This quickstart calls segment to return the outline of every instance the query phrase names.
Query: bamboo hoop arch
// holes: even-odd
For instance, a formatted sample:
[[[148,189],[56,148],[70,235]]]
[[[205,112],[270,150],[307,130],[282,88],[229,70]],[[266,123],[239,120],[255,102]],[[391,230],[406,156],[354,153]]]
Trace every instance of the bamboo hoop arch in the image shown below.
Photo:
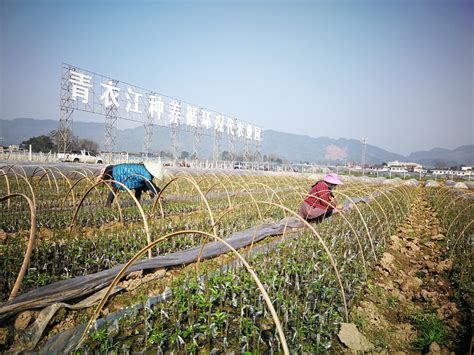
[[[455,205],[460,199],[464,199],[465,197],[465,195],[463,194],[461,195],[455,196],[445,208],[444,206],[444,210],[443,214],[442,219],[445,220],[449,211],[449,209],[453,203]]]
[[[201,196],[201,197],[205,204],[209,214],[211,220],[211,224],[213,227],[213,232],[217,237],[217,229],[215,226],[215,222],[212,210],[205,195],[197,184],[194,179],[191,179],[187,176],[177,176],[169,181],[158,194],[158,195],[152,207],[151,211],[154,211],[155,206],[158,199],[159,201],[161,196],[168,186],[169,186],[174,182],[180,179],[184,179],[191,183]],[[204,242],[201,246],[198,257],[198,261],[202,257],[203,247],[204,249]],[[164,213],[163,216],[164,218]]]
[[[474,205],[470,204],[469,204],[458,213],[452,220],[450,224],[448,229],[447,230],[446,235],[449,239],[449,233],[452,227],[457,220],[464,212],[470,208],[474,207]]]
[[[229,244],[224,240],[213,234],[196,230],[184,230],[167,234],[146,246],[137,253],[123,267],[111,283],[102,299],[87,324],[81,338],[76,346],[77,350],[82,344],[86,338],[90,327],[99,314],[109,297],[111,292],[115,287],[131,265],[144,254],[163,240],[176,235],[185,234],[196,234],[207,237],[207,239],[214,238],[221,242],[231,250],[244,265],[247,271],[249,272],[256,283],[258,288],[262,295],[275,323],[283,350],[285,354],[289,354],[289,350],[287,345],[286,340],[281,323],[270,299],[264,287],[256,274],[244,258]]]
[[[96,183],[91,187],[87,191],[83,196],[80,201],[74,213],[73,218],[70,225],[69,230],[71,232],[78,214],[80,208],[83,202],[89,193],[99,185],[102,184],[106,184],[110,182],[117,184],[125,189],[130,195],[138,208],[142,218],[147,239],[147,243],[150,244],[151,242],[151,235],[149,229],[147,220],[144,212],[139,202],[131,191],[125,185],[118,181],[112,180],[106,181],[100,181]],[[152,256],[151,250],[149,250],[148,257],[151,258]]]
[[[17,187],[19,183],[18,180],[17,173],[13,170],[13,166],[15,165],[5,165],[1,167],[1,168],[4,173],[8,175],[8,172],[11,171],[16,180],[16,181]],[[5,171],[4,169],[9,169]]]
[[[4,171],[2,167],[0,170],[6,181],[7,189],[7,195],[10,195],[11,191],[10,190],[10,185],[8,176]],[[10,209],[11,205],[10,200],[8,200],[7,203],[7,208]]]
[[[36,174],[37,170],[43,170],[43,174],[39,179],[37,182],[38,185],[39,183],[45,175],[46,175],[50,189],[52,188],[52,186],[50,178],[48,174],[48,173],[44,167],[40,166],[36,167],[38,168],[35,168],[31,176],[31,178],[33,181]]]
[[[72,186],[72,185],[69,178],[56,167],[55,168],[55,169],[63,178],[66,182],[70,189]],[[72,194],[73,204],[75,204],[75,198],[74,191],[72,191]]]
[[[8,200],[13,197],[21,197],[27,200],[30,208],[30,236],[28,242],[27,249],[18,275],[13,288],[10,294],[9,299],[10,300],[16,297],[17,294],[27,270],[30,260],[34,245],[36,232],[36,208],[35,204],[29,197],[24,194],[18,193],[14,193],[0,198],[0,202],[6,200]]]
[[[472,219],[464,228],[459,235],[451,249],[450,257],[452,257],[454,251],[457,245],[457,244],[464,234],[467,229],[474,221],[474,219]]]
[[[387,215],[386,215],[385,211],[378,200],[377,199],[378,195],[376,197],[372,190],[365,190],[361,187],[357,185],[353,187],[356,191],[361,192],[361,190],[363,194],[368,194],[369,197],[371,201],[375,202],[384,216],[387,228],[387,229],[390,227]],[[382,233],[384,224],[379,219],[377,214],[372,207],[370,203],[366,204],[370,207],[373,213],[376,217],[378,222],[378,224],[382,226]],[[386,239],[384,233],[383,235],[384,245],[386,241]],[[374,188],[374,191],[380,193],[377,188]]]

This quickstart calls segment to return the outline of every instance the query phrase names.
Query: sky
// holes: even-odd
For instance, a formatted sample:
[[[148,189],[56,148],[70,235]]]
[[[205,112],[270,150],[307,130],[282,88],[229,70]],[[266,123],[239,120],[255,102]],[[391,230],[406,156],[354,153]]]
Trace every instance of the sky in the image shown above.
[[[399,154],[440,147],[452,149],[462,145],[474,144],[474,24],[474,1],[442,0],[403,0],[254,1],[84,1],[0,0],[0,119],[27,117],[43,119],[59,119],[60,71],[63,62],[221,112],[268,129],[317,137],[368,139],[368,143]],[[101,116],[87,116],[83,120],[102,120]]]

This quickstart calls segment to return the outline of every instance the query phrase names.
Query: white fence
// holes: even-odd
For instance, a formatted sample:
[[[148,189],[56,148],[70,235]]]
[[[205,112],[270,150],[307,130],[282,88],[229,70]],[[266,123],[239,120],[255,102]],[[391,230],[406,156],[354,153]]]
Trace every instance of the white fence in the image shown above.
[[[342,175],[349,175],[393,178],[398,177],[406,179],[410,178],[414,178],[418,180],[425,179],[432,179],[436,180],[445,179],[471,180],[471,171],[467,171],[464,175],[458,175],[458,172],[452,171],[447,174],[439,175],[428,173],[378,171],[366,168],[363,172],[361,168],[354,168],[345,166],[327,165],[289,164],[283,164],[272,162],[252,162],[230,161],[190,160],[186,159],[175,162],[167,158],[148,158],[141,156],[132,155],[124,153],[103,154],[104,161],[109,164],[128,163],[139,163],[149,159],[159,159],[167,166],[178,166],[208,169],[241,169],[259,171],[277,171],[284,172],[315,173],[335,172]],[[56,153],[52,152],[44,153],[35,153],[25,150],[18,150],[14,151],[6,150],[0,151],[0,160],[8,162],[20,162],[43,163],[59,163]]]

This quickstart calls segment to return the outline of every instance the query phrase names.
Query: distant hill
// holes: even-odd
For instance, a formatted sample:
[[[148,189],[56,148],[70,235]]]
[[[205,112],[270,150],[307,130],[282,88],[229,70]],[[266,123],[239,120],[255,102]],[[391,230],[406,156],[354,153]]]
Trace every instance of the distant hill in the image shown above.
[[[474,166],[474,145],[464,145],[466,146],[461,146],[453,150],[450,150],[442,148],[434,148],[428,151],[421,151],[415,152],[410,154],[407,159],[417,162],[423,165],[437,167],[435,166],[443,167],[447,167],[459,165]]]
[[[294,162],[307,161],[313,163],[342,163],[346,161],[360,162],[362,153],[362,147],[359,140],[342,138],[336,139],[325,137],[316,138],[305,135],[292,134],[270,130],[263,130],[262,155],[274,155]],[[418,162],[427,167],[461,165],[474,165],[474,145],[461,146],[453,150],[435,148],[429,151],[414,152],[407,157],[393,153],[372,145],[367,145],[366,156],[367,163],[373,164],[396,160]],[[31,137],[50,133],[58,128],[58,120],[40,120],[28,118],[19,118],[12,120],[0,120],[0,134],[3,138],[3,145],[18,144]],[[132,129],[117,130],[116,151],[138,152],[143,151],[143,142],[144,130],[142,126]],[[104,129],[104,123],[99,123],[75,121],[73,124],[74,136],[95,140],[103,149]],[[168,128],[155,126],[153,132],[152,149],[156,151],[161,150],[169,150],[170,133]],[[179,151],[192,151],[193,137],[191,133],[179,132]],[[211,154],[213,145],[212,138],[204,136],[201,143],[201,155],[208,158]],[[224,141],[220,150],[228,150],[228,143]],[[244,146],[237,146],[237,151],[243,151]]]
[[[267,154],[270,153],[281,156],[293,161],[326,162],[332,163],[336,162],[353,161],[360,162],[362,154],[362,147],[360,140],[343,138],[335,139],[324,137],[314,138],[309,136],[279,132],[271,130],[264,130],[263,152]],[[367,145],[366,156],[366,161],[371,164],[404,159],[402,155],[392,153],[372,145]]]

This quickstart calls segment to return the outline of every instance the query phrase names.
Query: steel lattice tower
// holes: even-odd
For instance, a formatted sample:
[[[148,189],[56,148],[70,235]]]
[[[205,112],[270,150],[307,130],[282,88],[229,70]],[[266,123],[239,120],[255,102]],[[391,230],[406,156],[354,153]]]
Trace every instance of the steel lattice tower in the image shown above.
[[[247,138],[245,138],[245,143],[244,156],[244,160],[246,161],[250,161],[251,156],[250,151],[250,140]]]
[[[115,149],[116,129],[116,125],[118,108],[113,104],[106,108],[105,124],[105,128],[104,145],[106,150],[109,154],[113,153]],[[114,86],[118,86],[118,80],[111,80],[111,84]]]
[[[235,136],[231,135],[229,135],[229,146],[230,160],[233,161],[236,159],[235,139]]]
[[[256,145],[255,160],[256,162],[260,162],[262,158],[261,151],[261,142],[259,139],[257,142],[256,140]]]
[[[177,153],[178,139],[178,133],[179,127],[178,129],[178,124],[174,123],[170,125],[171,131],[171,150],[172,156],[174,161],[177,161],[178,157]]]
[[[71,149],[73,135],[72,132],[72,124],[73,122],[72,115],[74,111],[74,100],[71,99],[71,84],[69,80],[70,76],[70,71],[75,69],[71,66],[63,65],[61,71],[61,81],[60,104],[60,118],[58,130],[58,151],[64,153],[69,152]]]
[[[153,127],[153,116],[148,112],[147,111],[146,123],[145,121],[144,128],[144,140],[143,145],[144,151],[147,157],[151,154],[152,150],[151,145],[152,141]]]
[[[216,161],[218,161],[220,157],[221,149],[221,145],[222,133],[220,132],[215,131],[214,139],[213,154],[213,159]]]
[[[191,157],[194,160],[198,160],[199,155],[199,151],[202,135],[203,134],[202,129],[201,127],[194,127],[193,134],[193,151]]]

